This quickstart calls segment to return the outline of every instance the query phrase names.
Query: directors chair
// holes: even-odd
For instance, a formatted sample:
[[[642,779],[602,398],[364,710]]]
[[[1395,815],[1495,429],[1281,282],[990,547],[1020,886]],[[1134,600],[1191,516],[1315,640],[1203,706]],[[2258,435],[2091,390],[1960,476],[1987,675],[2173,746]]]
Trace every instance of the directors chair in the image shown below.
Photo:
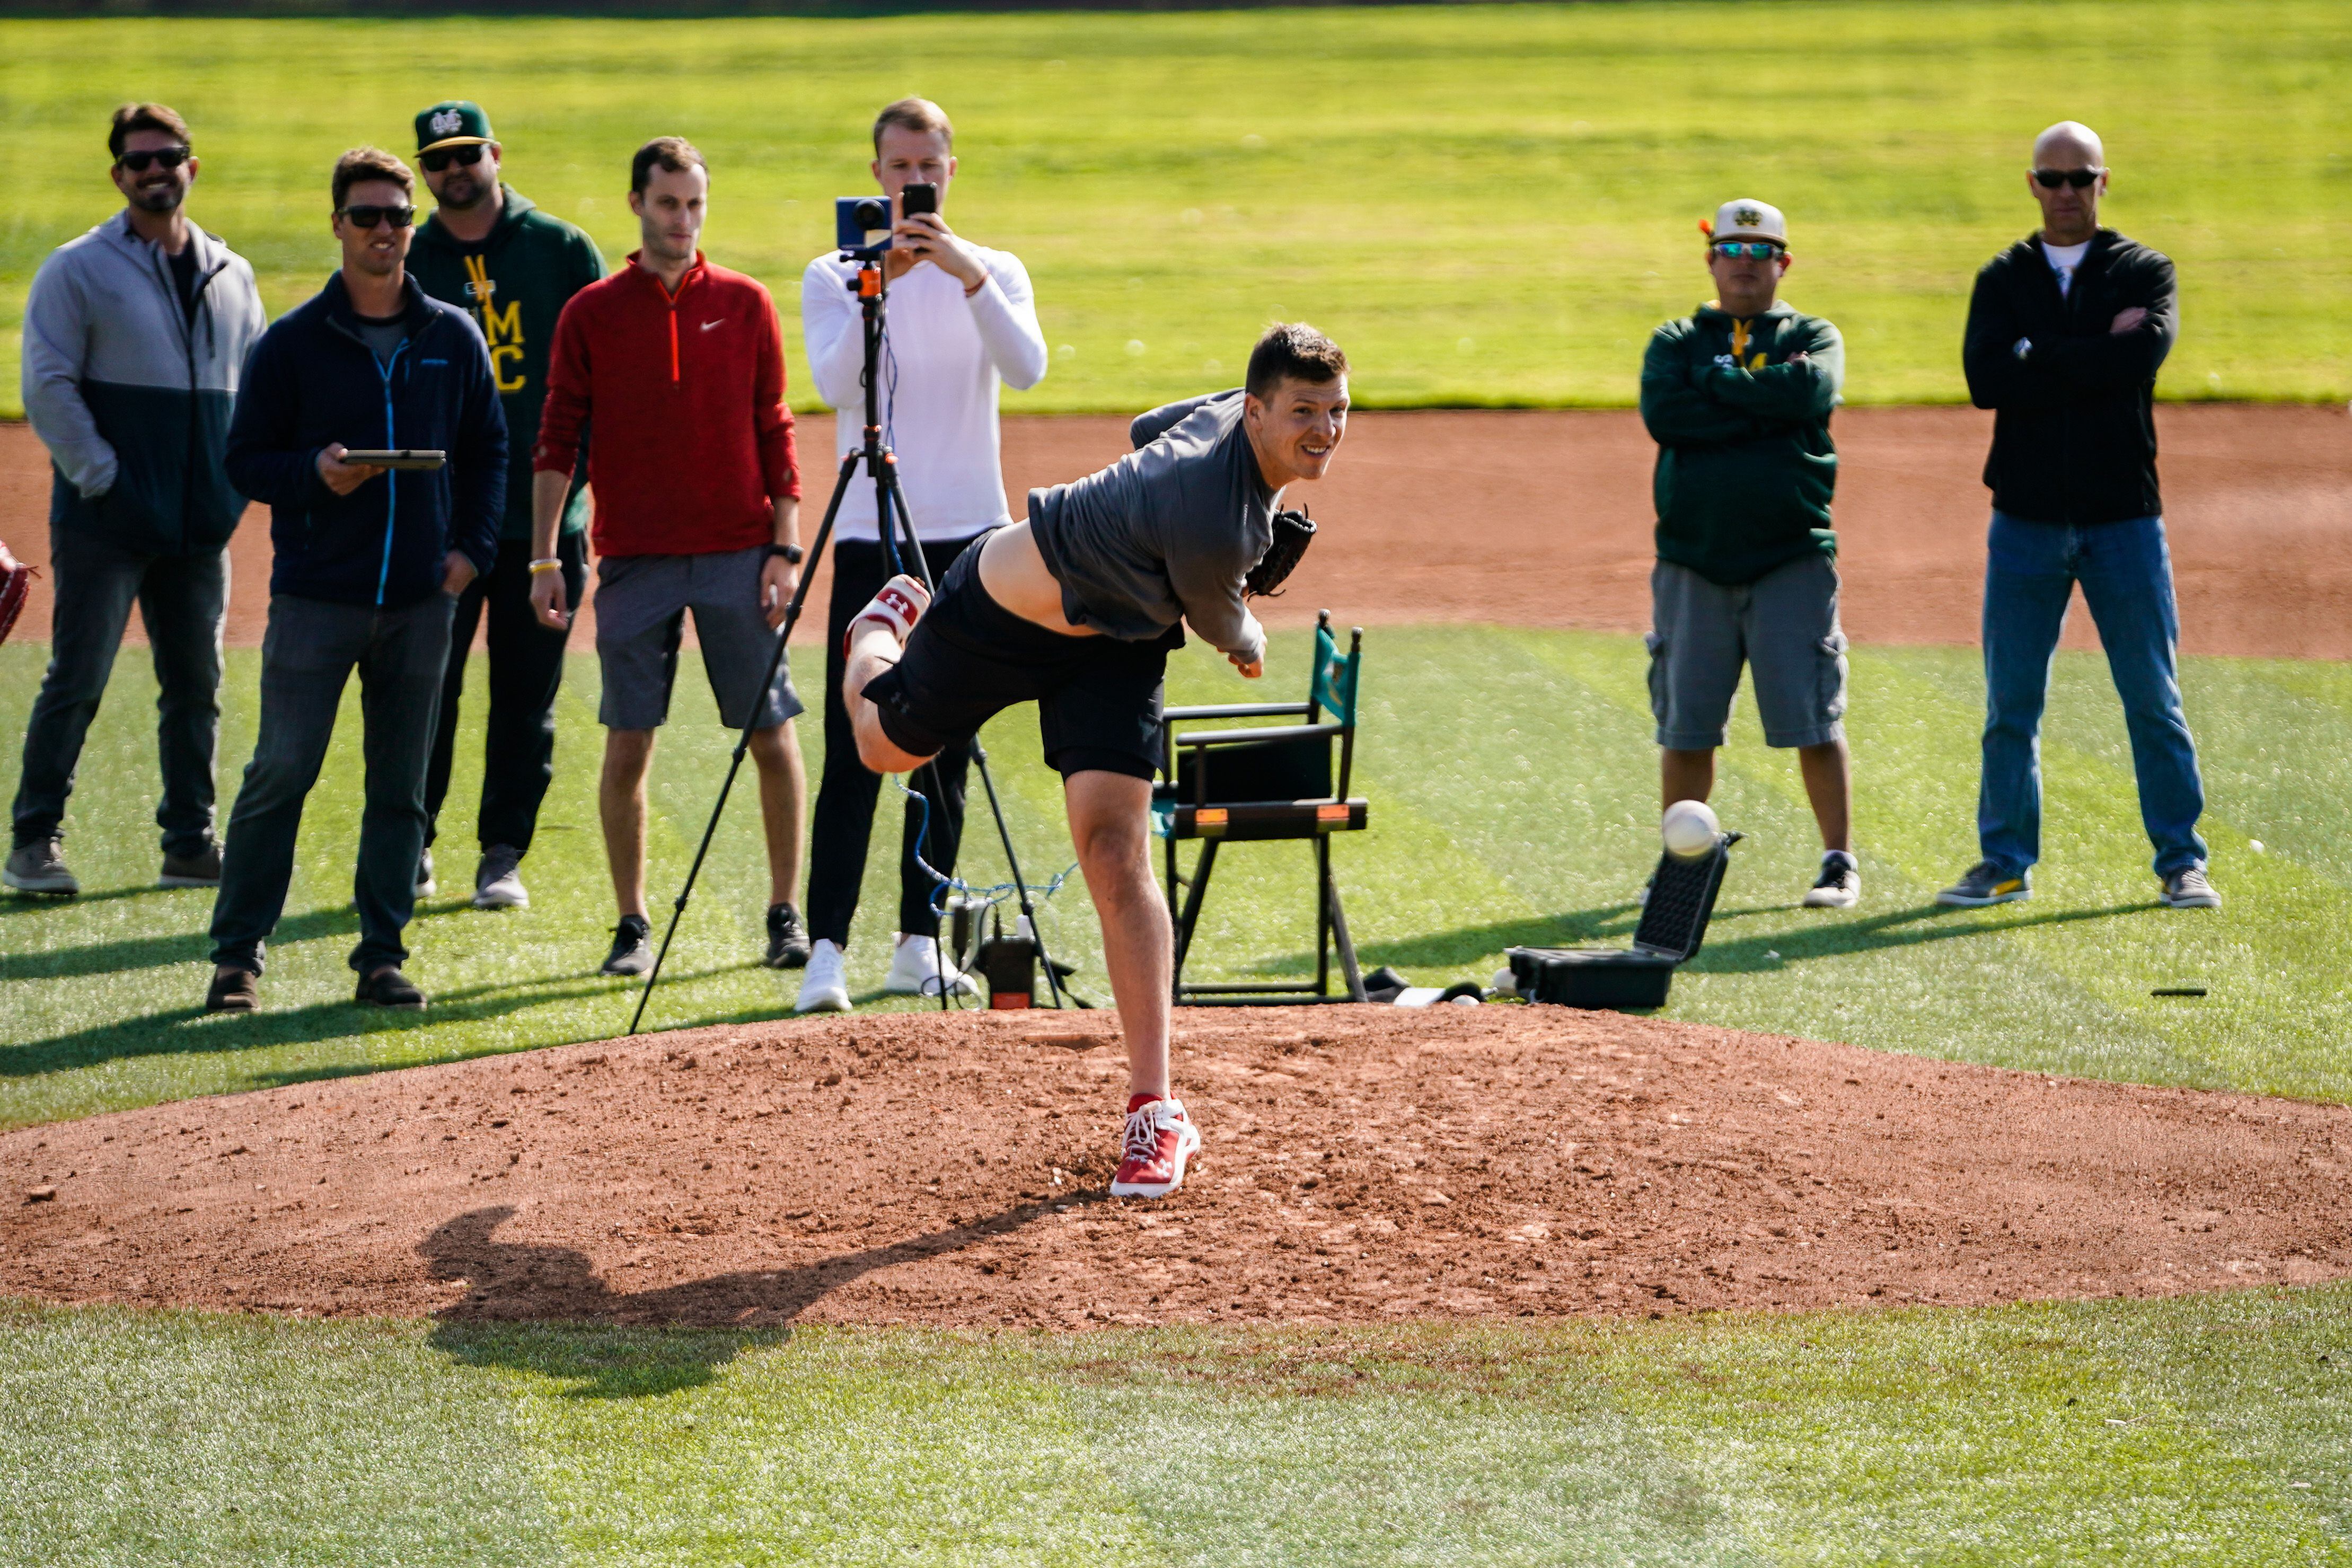
[[[1339,655],[1326,610],[1318,613],[1308,694],[1304,702],[1236,704],[1166,709],[1162,716],[1163,779],[1153,786],[1153,814],[1166,842],[1166,891],[1174,919],[1173,1001],[1178,1005],[1285,1005],[1368,1000],[1330,864],[1330,837],[1367,827],[1368,801],[1348,795],[1354,750],[1362,629],[1354,627],[1347,654]],[[1316,976],[1311,988],[1300,983],[1185,984],[1184,966],[1221,847],[1226,842],[1301,840],[1312,842],[1318,898]],[[1305,721],[1281,725],[1180,731],[1181,724],[1276,717]],[[1189,879],[1180,873],[1178,842],[1197,837],[1202,845]],[[1331,992],[1330,962],[1336,952],[1345,990]]]

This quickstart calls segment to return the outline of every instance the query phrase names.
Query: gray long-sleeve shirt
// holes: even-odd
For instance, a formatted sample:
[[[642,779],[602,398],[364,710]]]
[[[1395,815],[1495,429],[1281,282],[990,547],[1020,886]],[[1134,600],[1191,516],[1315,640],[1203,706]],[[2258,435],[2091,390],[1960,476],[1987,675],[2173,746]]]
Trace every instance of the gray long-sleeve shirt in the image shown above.
[[[1244,601],[1245,576],[1268,550],[1280,492],[1267,488],[1243,423],[1244,397],[1229,391],[1173,405],[1139,417],[1130,430],[1139,448],[1087,479],[1028,494],[1031,529],[1047,569],[1061,584],[1064,614],[1072,622],[1130,642],[1159,637],[1181,619],[1218,649],[1250,662],[1264,658],[1265,633]]]

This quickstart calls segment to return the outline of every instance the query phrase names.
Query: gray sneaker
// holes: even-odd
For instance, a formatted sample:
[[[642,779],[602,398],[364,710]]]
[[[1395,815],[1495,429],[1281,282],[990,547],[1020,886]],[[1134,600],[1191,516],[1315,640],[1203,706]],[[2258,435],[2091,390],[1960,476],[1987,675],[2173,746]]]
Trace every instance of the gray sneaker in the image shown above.
[[[201,852],[192,855],[165,854],[157,882],[158,888],[218,888],[221,876],[221,852],[217,843],[208,843]]]
[[[2221,898],[2210,883],[2202,866],[2189,866],[2163,878],[2159,897],[2161,904],[2173,909],[2219,909],[2221,905]]]
[[[15,890],[29,893],[77,896],[80,890],[78,881],[63,861],[58,840],[49,839],[18,846],[8,857],[4,869],[0,869],[0,881]]]
[[[1995,863],[1986,860],[1972,866],[1958,882],[1939,891],[1934,896],[1937,904],[1961,907],[1982,907],[2031,899],[2030,879],[2023,874],[2011,876]]]
[[[520,853],[509,846],[495,845],[485,850],[477,873],[473,907],[479,910],[520,909],[529,908],[530,897],[519,876]]]
[[[419,899],[433,895],[437,891],[432,851],[429,847],[421,851],[415,886],[415,896]]]

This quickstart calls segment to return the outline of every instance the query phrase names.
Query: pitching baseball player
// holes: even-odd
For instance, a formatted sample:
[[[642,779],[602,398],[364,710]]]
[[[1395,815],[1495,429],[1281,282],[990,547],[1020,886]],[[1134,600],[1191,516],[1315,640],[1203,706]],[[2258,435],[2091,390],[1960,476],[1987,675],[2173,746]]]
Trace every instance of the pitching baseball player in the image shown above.
[[[1129,1054],[1130,1094],[1114,1195],[1161,1197],[1179,1187],[1201,1138],[1170,1088],[1168,1045],[1172,975],[1171,921],[1149,862],[1150,786],[1159,762],[1162,682],[1168,652],[1183,645],[1182,621],[1223,652],[1246,679],[1262,675],[1265,637],[1244,597],[1272,589],[1300,554],[1312,528],[1279,507],[1286,485],[1323,477],[1343,437],[1349,404],[1345,354],[1316,329],[1294,322],[1273,327],[1252,351],[1244,388],[1161,408],[1135,421],[1136,450],[1088,479],[1029,494],[1028,521],[999,529],[950,567],[933,601],[911,577],[896,576],[850,626],[844,686],[862,762],[877,773],[906,773],[948,747],[964,744],[991,716],[1021,701],[1037,701],[1046,763],[1063,774],[1073,841],[1103,929],[1105,956]]]

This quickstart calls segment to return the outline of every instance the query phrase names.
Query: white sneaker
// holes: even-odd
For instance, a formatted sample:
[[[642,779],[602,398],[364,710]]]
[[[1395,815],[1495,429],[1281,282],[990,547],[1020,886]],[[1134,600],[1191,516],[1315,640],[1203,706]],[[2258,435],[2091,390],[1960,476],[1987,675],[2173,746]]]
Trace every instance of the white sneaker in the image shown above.
[[[887,994],[938,997],[941,993],[941,970],[937,941],[929,935],[906,936],[898,942],[883,988]],[[949,965],[945,971],[947,993],[961,996],[976,996],[979,989],[970,976]]]
[[[1803,907],[1811,908],[1846,909],[1854,907],[1859,901],[1861,887],[1857,865],[1852,857],[1842,852],[1831,852],[1824,856],[1818,880],[1802,899]]]
[[[803,1015],[818,1012],[849,1012],[852,1006],[845,978],[845,955],[842,948],[828,939],[819,939],[814,943],[795,1005],[795,1013]]]

